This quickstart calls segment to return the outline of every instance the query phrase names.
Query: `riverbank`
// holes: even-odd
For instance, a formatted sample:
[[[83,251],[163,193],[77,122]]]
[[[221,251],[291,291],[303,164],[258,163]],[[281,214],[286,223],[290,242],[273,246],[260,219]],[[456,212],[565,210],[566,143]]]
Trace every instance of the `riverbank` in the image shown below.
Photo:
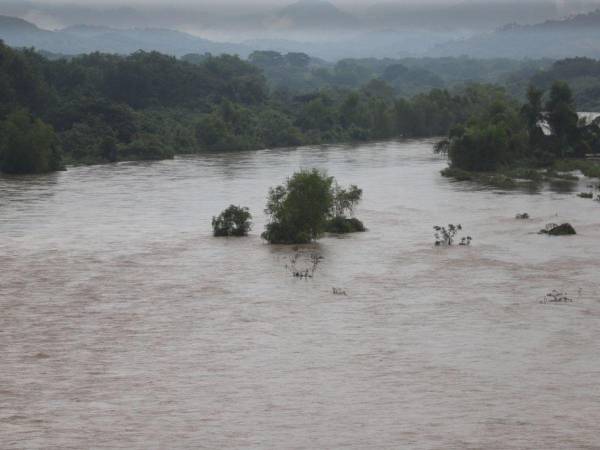
[[[452,167],[448,167],[441,171],[442,176],[453,179],[457,181],[471,181],[500,188],[509,189],[517,187],[523,184],[563,181],[575,181],[579,180],[581,176],[589,178],[600,178],[600,165],[597,161],[593,161],[585,159],[565,159],[555,161],[552,166],[545,168],[519,167],[511,168],[505,168],[492,172],[482,172],[468,171]]]

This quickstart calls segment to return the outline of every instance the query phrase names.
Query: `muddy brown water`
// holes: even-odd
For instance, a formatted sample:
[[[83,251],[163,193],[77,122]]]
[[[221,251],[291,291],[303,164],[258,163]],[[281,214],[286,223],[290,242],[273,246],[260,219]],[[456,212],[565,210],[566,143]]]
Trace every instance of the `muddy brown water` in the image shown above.
[[[574,196],[587,182],[526,190],[504,191],[444,179],[438,174],[446,162],[432,154],[432,141],[408,141],[352,146],[338,146],[180,157],[173,161],[81,167],[46,177],[0,177],[0,448],[6,449],[327,448],[387,448],[548,449],[600,448],[600,204]],[[266,245],[259,238],[265,222],[263,211],[267,189],[301,167],[323,168],[343,183],[357,183],[366,193],[357,213],[370,232],[346,237],[325,237],[313,250],[325,257],[312,280],[295,280],[285,268],[293,249]],[[255,229],[247,239],[214,239],[210,233],[210,218],[231,203],[249,206],[255,216]],[[470,248],[434,249],[432,226],[460,222],[474,241]],[[548,222],[568,221],[579,231],[576,237],[554,238],[534,234]],[[574,303],[544,305],[539,302],[552,288],[568,292]],[[529,212],[531,221],[514,220],[519,212]],[[333,295],[333,287],[344,290],[348,295]]]

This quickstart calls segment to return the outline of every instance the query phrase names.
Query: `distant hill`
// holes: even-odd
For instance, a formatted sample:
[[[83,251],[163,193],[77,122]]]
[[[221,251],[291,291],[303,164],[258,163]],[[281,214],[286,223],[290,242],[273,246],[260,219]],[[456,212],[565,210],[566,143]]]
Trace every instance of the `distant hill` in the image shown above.
[[[513,24],[505,26],[490,34],[480,35],[467,39],[438,46],[431,52],[433,56],[449,56],[466,55],[485,58],[496,57],[519,58],[563,58],[579,56],[592,57],[596,58],[600,57],[600,9],[589,13],[577,15],[561,20],[553,20],[533,25],[521,25]]]
[[[141,29],[121,29],[99,26],[78,25],[55,31],[42,30],[33,24],[21,19],[5,16],[0,16],[0,38],[7,44],[13,47],[33,47],[37,49],[53,53],[71,55],[98,51],[110,53],[129,54],[139,50],[151,51],[155,50],[169,55],[181,56],[191,53],[211,53],[216,55],[225,53],[234,54],[246,57],[252,52],[251,48],[240,44],[219,43],[196,37],[186,33],[171,30],[151,28]]]
[[[326,1],[320,0],[301,0],[280,10],[277,14],[277,19],[283,23],[283,26],[287,26],[291,28],[310,29],[343,29],[358,26],[359,20],[350,14],[342,11],[332,4]]]
[[[36,32],[41,31],[38,27],[22,19],[14,17],[4,16],[0,15],[0,29],[13,32]]]

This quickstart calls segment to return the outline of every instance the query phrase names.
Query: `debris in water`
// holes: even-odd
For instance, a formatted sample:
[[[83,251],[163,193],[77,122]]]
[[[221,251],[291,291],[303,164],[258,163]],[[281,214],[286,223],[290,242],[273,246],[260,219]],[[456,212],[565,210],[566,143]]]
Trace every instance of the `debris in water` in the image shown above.
[[[543,300],[540,301],[541,304],[568,303],[573,303],[573,299],[569,298],[567,293],[555,290],[554,290],[546,295]]]

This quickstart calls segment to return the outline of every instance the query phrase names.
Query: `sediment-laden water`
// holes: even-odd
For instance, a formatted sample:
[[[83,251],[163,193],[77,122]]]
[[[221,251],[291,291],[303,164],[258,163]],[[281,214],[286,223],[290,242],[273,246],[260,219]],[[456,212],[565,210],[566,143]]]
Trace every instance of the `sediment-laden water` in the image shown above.
[[[588,183],[505,192],[447,180],[438,175],[446,161],[433,156],[428,140],[352,146],[339,146],[181,157],[173,161],[72,168],[67,172],[43,177],[0,177],[0,447],[4,449],[162,448],[383,448],[561,449],[600,448],[600,204],[573,196]],[[294,249],[266,245],[259,237],[265,222],[263,211],[267,190],[298,168],[322,167],[344,184],[357,183],[366,193],[356,215],[370,228],[368,234],[323,238],[313,250],[324,257],[313,280],[295,280],[286,268]],[[211,238],[210,219],[231,203],[249,206],[255,217],[255,231],[246,239]],[[434,248],[432,226],[459,222],[473,239],[472,247]],[[579,233],[574,237],[554,238],[535,234],[545,223],[570,221]],[[540,300],[552,289],[565,290],[574,301],[568,304],[540,304]],[[513,219],[521,211],[532,215],[528,222]],[[333,295],[333,287],[344,290],[348,295]]]

